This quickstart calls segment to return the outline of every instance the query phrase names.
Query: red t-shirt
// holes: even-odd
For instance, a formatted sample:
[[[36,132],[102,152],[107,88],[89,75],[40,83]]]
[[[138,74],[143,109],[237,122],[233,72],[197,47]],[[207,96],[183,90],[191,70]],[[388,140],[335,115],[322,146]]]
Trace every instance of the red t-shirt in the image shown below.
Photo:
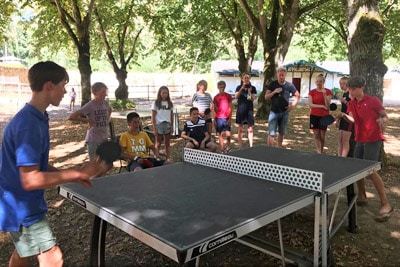
[[[309,96],[312,97],[312,103],[314,104],[321,105],[325,105],[325,102],[323,93],[318,91],[317,89],[313,89],[309,92]],[[328,110],[321,108],[311,108],[310,113],[312,115],[323,117],[324,116],[329,115],[329,108]],[[332,91],[326,88],[325,87],[326,93],[328,96],[332,96]]]
[[[231,109],[232,97],[231,95],[227,93],[221,94],[218,93],[214,98],[213,100],[214,106],[215,118],[229,118],[231,113]]]
[[[384,140],[383,134],[376,120],[380,117],[379,112],[385,109],[384,108],[379,98],[370,96],[365,94],[364,97],[359,101],[352,99],[348,104],[348,113],[351,113],[355,121],[355,141],[368,143],[369,142],[375,142],[380,140]]]

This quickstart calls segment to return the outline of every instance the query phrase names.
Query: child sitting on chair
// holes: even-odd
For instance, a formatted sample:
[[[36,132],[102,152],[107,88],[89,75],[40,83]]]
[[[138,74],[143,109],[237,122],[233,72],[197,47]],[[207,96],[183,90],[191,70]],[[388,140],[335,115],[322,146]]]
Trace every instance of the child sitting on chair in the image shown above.
[[[206,121],[199,117],[199,111],[197,107],[192,107],[190,110],[190,120],[184,123],[184,127],[181,136],[186,142],[185,147],[188,148],[202,149],[203,150],[207,148],[212,152],[216,151],[218,147],[217,144],[212,141],[206,125]]]
[[[154,167],[161,166],[164,164],[164,160],[161,160],[159,153],[147,133],[141,130],[140,123],[141,125],[139,113],[134,112],[130,112],[127,116],[128,131],[124,133],[120,136],[119,143],[122,149],[121,157],[128,160],[128,171],[134,171]],[[152,158],[147,151],[151,149],[156,158]]]

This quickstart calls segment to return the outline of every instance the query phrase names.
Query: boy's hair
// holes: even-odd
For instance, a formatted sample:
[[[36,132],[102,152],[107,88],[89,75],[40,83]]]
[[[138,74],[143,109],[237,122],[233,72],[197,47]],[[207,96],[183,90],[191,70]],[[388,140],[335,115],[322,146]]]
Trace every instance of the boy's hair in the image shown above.
[[[95,93],[99,91],[103,88],[106,88],[107,90],[107,86],[103,83],[101,82],[97,82],[93,84],[91,88],[91,92],[94,93]]]
[[[220,86],[226,87],[226,85],[225,81],[219,81],[217,84],[218,88]]]
[[[204,112],[204,115],[210,115],[211,113],[211,109],[210,108],[206,108]]]
[[[67,82],[69,81],[69,76],[65,68],[51,61],[47,61],[43,62],[39,62],[34,65],[29,69],[28,74],[28,78],[30,86],[32,91],[41,92],[45,83],[50,81],[54,84],[58,84],[60,82],[64,80]]]
[[[135,112],[132,112],[128,114],[127,117],[127,122],[131,122],[133,119],[137,118],[141,119],[140,118],[139,114]]]
[[[347,85],[350,88],[359,88],[365,86],[365,82],[364,78],[357,76],[353,76],[349,78]]]
[[[193,111],[197,111],[200,110],[196,107],[191,107],[193,108],[190,108],[189,114],[192,114]]]

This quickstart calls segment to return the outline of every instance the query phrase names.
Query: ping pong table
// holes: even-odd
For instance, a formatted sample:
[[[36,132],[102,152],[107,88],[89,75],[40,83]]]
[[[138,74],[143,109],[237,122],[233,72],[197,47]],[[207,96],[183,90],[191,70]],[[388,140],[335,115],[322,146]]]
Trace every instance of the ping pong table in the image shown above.
[[[258,146],[222,154],[192,149],[184,149],[183,162],[135,172],[117,174],[93,179],[93,185],[90,189],[74,183],[65,184],[59,187],[59,194],[95,215],[91,238],[91,266],[103,266],[106,228],[107,224],[111,224],[180,264],[194,264],[203,255],[234,240],[246,245],[257,248],[246,236],[258,229],[301,209],[314,204],[314,247],[311,265],[328,266],[329,235],[327,222],[328,196],[346,187],[352,187],[353,183],[380,169],[380,162],[332,156],[263,146]],[[348,206],[354,210],[355,195]]]

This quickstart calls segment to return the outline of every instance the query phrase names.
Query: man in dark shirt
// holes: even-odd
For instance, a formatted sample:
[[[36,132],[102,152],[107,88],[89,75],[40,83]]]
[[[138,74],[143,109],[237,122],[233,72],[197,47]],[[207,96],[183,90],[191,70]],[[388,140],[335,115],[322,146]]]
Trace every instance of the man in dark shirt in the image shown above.
[[[286,81],[286,69],[282,68],[278,68],[277,73],[277,79],[269,84],[265,96],[265,100],[271,100],[271,110],[269,116],[268,123],[269,133],[267,143],[270,146],[274,146],[276,132],[278,131],[277,143],[277,147],[282,147],[282,145],[287,125],[289,117],[289,113],[296,105],[300,97],[299,93],[295,87],[292,83]],[[294,96],[293,102],[289,105],[289,99],[290,95]]]

